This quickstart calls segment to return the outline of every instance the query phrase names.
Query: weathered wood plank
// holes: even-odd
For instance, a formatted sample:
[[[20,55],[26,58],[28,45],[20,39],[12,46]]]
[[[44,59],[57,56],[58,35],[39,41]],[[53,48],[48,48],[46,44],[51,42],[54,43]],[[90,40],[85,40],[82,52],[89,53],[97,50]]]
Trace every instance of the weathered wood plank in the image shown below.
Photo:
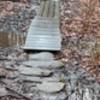
[[[36,16],[34,20],[31,22],[38,22],[36,21],[45,22],[58,22],[60,20],[58,19],[59,17],[58,15],[58,18],[52,17],[48,17]]]
[[[55,34],[55,32],[48,32],[51,33],[47,35],[47,32],[39,31],[35,32],[36,31],[31,32],[27,37],[28,38],[31,36],[40,35],[40,36],[44,35],[49,36],[56,36],[60,34],[58,33]]]
[[[49,7],[48,9],[50,1],[51,0],[47,0],[46,2],[45,0],[45,8],[43,13],[43,17],[47,17],[48,15],[48,11]]]
[[[45,2],[41,1],[40,3],[40,7],[39,14],[38,16],[42,16],[44,10]]]
[[[57,45],[53,45],[49,43],[50,44],[46,44],[42,45],[41,42],[36,42],[35,40],[34,45],[34,46],[31,44],[26,44],[26,46],[22,48],[29,50],[47,50],[54,51],[58,51],[62,48],[61,47]],[[38,47],[37,45],[38,43]]]
[[[35,39],[44,40],[48,41],[48,39],[51,39],[49,41],[59,41],[60,40],[59,36],[51,36],[39,35],[33,35],[35,36],[31,36],[28,40],[33,40],[31,39],[37,40]]]
[[[55,1],[55,17],[57,17],[58,19],[59,15],[59,1]]]
[[[50,23],[52,22],[48,23],[50,22],[46,23],[48,22],[43,22],[41,23],[40,22],[32,24],[32,27],[40,27],[45,28],[49,27],[55,29],[53,28],[58,28],[60,26],[56,23]]]
[[[57,33],[61,33],[59,32],[59,29],[55,28],[52,29],[52,27],[36,27],[36,28],[30,28],[29,33],[36,32],[37,31],[37,32],[48,32],[47,35],[50,34],[50,32],[53,32],[54,33],[55,32],[56,35]],[[52,29],[52,30],[51,29]]]
[[[49,9],[48,17],[52,18],[53,16],[53,12],[54,8],[53,10],[54,2],[53,1],[49,3],[51,4],[48,6],[50,6]]]

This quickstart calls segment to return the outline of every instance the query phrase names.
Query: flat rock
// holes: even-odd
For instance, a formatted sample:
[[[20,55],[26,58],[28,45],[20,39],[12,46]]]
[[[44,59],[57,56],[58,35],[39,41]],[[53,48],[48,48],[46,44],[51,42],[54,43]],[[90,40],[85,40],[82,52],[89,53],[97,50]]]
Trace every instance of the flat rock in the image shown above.
[[[65,95],[67,94],[63,92],[51,94],[49,93],[40,92],[39,95],[38,97],[37,95],[38,99],[34,99],[34,96],[32,100],[66,100],[67,95]]]
[[[35,76],[49,76],[52,72],[49,70],[45,70],[47,69],[43,70],[45,69],[35,68],[30,68],[22,66],[20,66],[19,71],[21,74]]]
[[[37,88],[41,91],[48,93],[54,93],[59,92],[64,88],[65,84],[61,82],[44,82],[41,84],[37,84]]]
[[[77,96],[76,93],[74,93],[70,95],[68,99],[69,100],[77,100]]]
[[[8,75],[7,73],[7,78],[14,79],[18,77],[19,75],[20,74],[16,71],[9,71]]]
[[[8,91],[4,88],[3,87],[1,88],[0,86],[0,97],[5,96],[9,95],[8,94]]]
[[[41,77],[43,78],[39,77],[27,76],[26,76],[22,77],[23,82],[24,81],[28,81],[33,82],[40,83],[44,81],[51,82],[59,82],[61,80],[59,78],[55,77]]]
[[[23,64],[24,65],[38,68],[46,68],[50,69],[55,68],[60,68],[64,66],[64,65],[65,64],[60,61],[53,60],[55,61],[52,60],[48,61],[41,61],[35,60],[37,61],[28,60],[30,61],[24,61]]]
[[[53,60],[54,58],[53,54],[49,52],[40,52],[42,53],[29,54],[29,59],[40,60]]]

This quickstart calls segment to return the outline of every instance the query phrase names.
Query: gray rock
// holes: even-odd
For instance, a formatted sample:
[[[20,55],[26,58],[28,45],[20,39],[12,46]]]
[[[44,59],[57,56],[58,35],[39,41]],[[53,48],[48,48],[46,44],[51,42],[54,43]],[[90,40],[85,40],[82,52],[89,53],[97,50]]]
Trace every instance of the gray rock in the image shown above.
[[[66,100],[67,98],[67,93],[61,92],[63,93],[59,93],[56,100]]]
[[[34,61],[30,60],[31,61],[24,61],[23,64],[24,65],[38,68],[46,68],[50,69],[55,68],[60,68],[64,66],[64,65],[65,64],[60,61],[55,61],[57,60],[53,61],[52,60],[48,61],[37,61],[39,60]]]
[[[22,74],[26,75],[39,76],[49,76],[52,72],[49,70],[45,70],[47,69],[43,70],[45,69],[35,68],[27,68],[29,67],[20,66],[19,68],[19,72]]]
[[[41,83],[42,81],[40,77],[30,76],[25,76],[21,77],[22,80],[26,82],[28,81],[29,82]]]
[[[48,52],[40,52],[42,53],[30,54],[29,55],[29,59],[42,60],[53,60],[54,58],[53,54]]]
[[[1,88],[0,86],[0,97],[5,96],[9,95],[8,94],[8,91],[4,88],[3,87]]]
[[[44,81],[51,82],[59,82],[61,80],[59,78],[55,77],[42,77],[44,78],[30,76],[23,76],[22,79],[24,81],[28,81],[33,82],[40,83]]]
[[[7,78],[12,79],[14,79],[18,77],[19,75],[20,74],[16,71],[9,71],[8,75],[7,73]]]
[[[36,99],[37,100],[66,100],[66,93],[63,92],[59,93],[55,93],[51,94],[49,93],[45,93],[41,92],[41,94],[40,92],[38,98],[40,95],[40,98]],[[31,100],[35,100],[33,96],[33,99]]]
[[[69,96],[68,100],[77,100],[77,96],[76,93],[72,93],[74,94],[71,94],[71,96]]]
[[[91,92],[87,87],[84,91],[83,100],[92,100],[92,96],[93,97]]]
[[[39,90],[47,93],[54,93],[59,92],[64,88],[65,84],[61,82],[43,82],[42,84],[38,84],[37,87]]]

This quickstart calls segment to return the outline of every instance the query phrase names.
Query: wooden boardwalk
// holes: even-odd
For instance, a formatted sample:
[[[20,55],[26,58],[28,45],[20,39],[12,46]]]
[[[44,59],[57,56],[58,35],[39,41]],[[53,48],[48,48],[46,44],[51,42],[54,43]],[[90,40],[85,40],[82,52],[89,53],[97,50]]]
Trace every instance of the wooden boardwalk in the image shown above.
[[[59,51],[61,48],[61,38],[59,26],[59,0],[41,0],[40,5],[40,7],[37,15],[35,19],[33,19],[33,20],[28,31],[28,33],[25,44],[24,49],[29,50],[50,50],[54,51],[52,50],[57,51],[55,50]]]

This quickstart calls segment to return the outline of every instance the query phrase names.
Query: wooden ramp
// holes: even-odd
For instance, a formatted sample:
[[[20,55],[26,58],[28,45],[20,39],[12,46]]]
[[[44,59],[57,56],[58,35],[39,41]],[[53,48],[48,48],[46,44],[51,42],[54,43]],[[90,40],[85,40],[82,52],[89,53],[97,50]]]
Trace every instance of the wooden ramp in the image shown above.
[[[29,50],[50,50],[55,51],[57,50],[58,52],[61,48],[61,38],[59,26],[59,1],[57,0],[41,0],[40,5],[40,7],[37,15],[35,19],[33,19],[33,20],[28,31],[28,33],[25,44],[24,49]]]

